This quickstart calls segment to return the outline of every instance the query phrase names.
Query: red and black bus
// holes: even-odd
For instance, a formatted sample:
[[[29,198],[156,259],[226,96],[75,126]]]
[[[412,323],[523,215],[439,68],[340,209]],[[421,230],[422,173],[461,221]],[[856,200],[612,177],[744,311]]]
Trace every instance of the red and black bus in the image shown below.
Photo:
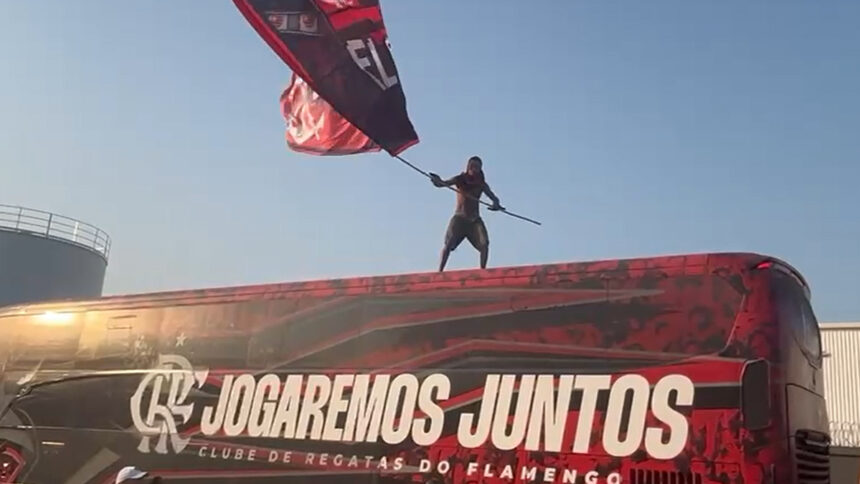
[[[167,482],[210,483],[452,483],[801,484],[829,482],[829,435],[822,386],[820,337],[805,278],[783,261],[756,254],[699,254],[678,256],[347,279],[138,295],[13,307],[0,311],[0,410],[0,483],[114,483],[118,470],[131,465]]]

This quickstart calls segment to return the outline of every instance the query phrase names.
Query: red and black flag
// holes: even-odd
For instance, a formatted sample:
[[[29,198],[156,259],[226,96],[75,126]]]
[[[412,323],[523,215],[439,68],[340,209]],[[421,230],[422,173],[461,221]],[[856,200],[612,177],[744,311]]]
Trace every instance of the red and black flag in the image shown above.
[[[235,4],[257,32],[294,73],[293,81],[281,96],[281,106],[288,123],[287,139],[290,147],[298,151],[317,154],[350,154],[384,149],[394,156],[418,142],[418,137],[407,113],[405,96],[388,43],[387,34],[378,0],[234,0]]]
[[[287,145],[292,149],[299,152],[316,155],[345,155],[379,151],[379,147],[360,130],[338,113],[323,99],[300,77],[293,74],[291,83],[283,92],[280,99],[281,110],[287,124],[286,135]]]

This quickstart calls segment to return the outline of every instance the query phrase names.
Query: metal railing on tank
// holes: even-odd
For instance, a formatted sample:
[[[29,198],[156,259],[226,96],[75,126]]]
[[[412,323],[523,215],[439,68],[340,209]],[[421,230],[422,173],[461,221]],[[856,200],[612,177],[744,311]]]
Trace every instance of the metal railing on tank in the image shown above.
[[[100,255],[107,261],[111,246],[111,240],[107,233],[92,225],[75,219],[49,212],[17,206],[0,204],[0,230],[24,233],[62,241],[73,244],[92,251]]]

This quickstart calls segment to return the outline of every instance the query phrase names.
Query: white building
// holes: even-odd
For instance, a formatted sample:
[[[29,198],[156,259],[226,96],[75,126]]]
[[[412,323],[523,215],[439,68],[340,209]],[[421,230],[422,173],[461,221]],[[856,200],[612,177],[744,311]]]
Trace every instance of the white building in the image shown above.
[[[830,423],[830,430],[833,446],[860,448],[860,323],[821,323],[823,349],[825,353],[824,368],[825,388],[827,407]]]
[[[825,391],[826,403],[830,422],[831,446],[831,483],[857,484],[860,473],[860,323],[820,323],[823,349],[825,353],[824,364]]]

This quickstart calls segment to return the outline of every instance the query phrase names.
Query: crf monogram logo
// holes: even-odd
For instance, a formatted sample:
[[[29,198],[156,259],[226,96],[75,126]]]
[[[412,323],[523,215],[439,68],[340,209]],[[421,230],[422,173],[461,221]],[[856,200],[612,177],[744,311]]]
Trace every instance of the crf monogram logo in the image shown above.
[[[172,446],[174,452],[179,453],[184,449],[190,440],[181,437],[177,427],[190,421],[193,410],[193,403],[185,403],[193,386],[202,387],[208,375],[208,369],[195,371],[188,360],[179,355],[160,355],[157,367],[144,377],[130,401],[130,409],[134,426],[142,436],[138,449],[141,453],[149,453],[151,449],[151,440],[157,436],[157,442],[154,447],[155,453],[164,454],[168,453],[168,440]]]

